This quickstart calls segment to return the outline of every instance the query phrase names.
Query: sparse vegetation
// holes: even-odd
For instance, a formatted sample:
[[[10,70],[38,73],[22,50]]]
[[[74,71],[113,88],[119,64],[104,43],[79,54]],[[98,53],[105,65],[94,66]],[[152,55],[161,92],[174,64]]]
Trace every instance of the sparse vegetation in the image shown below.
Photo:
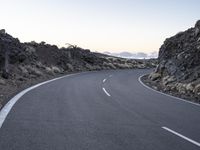
[[[76,45],[68,44],[67,48],[64,47],[59,49],[56,45],[51,45],[44,42],[38,43],[34,41],[27,43],[21,43],[18,39],[14,38],[5,32],[5,30],[1,30],[0,35],[0,43],[1,47],[0,52],[0,89],[0,103],[5,104],[6,100],[8,99],[15,93],[26,87],[41,81],[72,72],[89,71],[95,70],[116,69],[131,69],[135,68],[156,67],[156,60],[137,60],[129,59],[131,60],[121,58],[113,57],[103,54],[90,52],[90,50],[81,48]]]

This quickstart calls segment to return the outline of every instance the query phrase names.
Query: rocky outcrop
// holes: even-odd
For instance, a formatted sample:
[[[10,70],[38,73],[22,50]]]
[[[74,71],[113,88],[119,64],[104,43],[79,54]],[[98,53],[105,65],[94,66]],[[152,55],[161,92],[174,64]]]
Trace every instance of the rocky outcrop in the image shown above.
[[[17,38],[13,38],[11,35],[7,34],[5,30],[0,30],[0,108],[2,100],[8,98],[7,96],[11,95],[23,87],[29,86],[30,84],[34,84],[40,81],[46,80],[53,77],[71,72],[88,71],[94,70],[113,69],[125,69],[138,68],[155,67],[156,63],[156,59],[146,60],[139,60],[125,59],[116,57],[112,57],[107,55],[98,53],[94,53],[89,50],[85,49],[75,46],[71,45],[66,48],[59,48],[55,45],[46,44],[45,42],[37,43],[33,41],[28,43],[21,43]]]
[[[149,79],[153,80],[158,83],[159,83],[162,88],[166,91],[168,91],[172,92],[172,91],[180,93],[181,95],[185,95],[193,98],[197,101],[200,102],[200,94],[199,90],[200,80],[200,20],[198,21],[197,21],[194,27],[187,30],[183,32],[181,32],[170,38],[166,39],[164,43],[161,47],[159,52],[158,63],[159,64],[155,71],[149,77]]]
[[[58,48],[57,46],[53,45],[46,44],[45,42],[37,43],[33,41],[29,43],[22,43],[16,38],[14,38],[5,32],[5,30],[0,30],[0,68],[1,74],[5,66],[5,53],[8,52],[9,57],[8,64],[8,68],[10,77],[16,75],[21,71],[23,76],[29,74],[35,74],[32,72],[37,72],[36,74],[44,74],[46,71],[51,72],[50,70],[54,70],[52,72],[60,73],[64,72],[73,71],[77,71],[107,69],[119,69],[117,68],[124,69],[129,68],[152,67],[156,65],[154,60],[145,61],[145,60],[131,60],[121,58],[113,57],[102,54],[93,53],[88,50],[75,46],[71,46],[67,48]],[[39,73],[36,70],[40,70],[41,73]],[[22,70],[22,66],[26,66],[23,68]]]

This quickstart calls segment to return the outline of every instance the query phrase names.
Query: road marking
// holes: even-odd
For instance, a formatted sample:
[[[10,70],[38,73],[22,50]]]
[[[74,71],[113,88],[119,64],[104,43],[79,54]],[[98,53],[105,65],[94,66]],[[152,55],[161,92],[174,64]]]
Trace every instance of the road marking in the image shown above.
[[[142,85],[148,89],[149,89],[160,94],[170,97],[177,100],[191,104],[198,106],[200,106],[200,104],[192,102],[188,100],[187,100],[177,97],[164,93],[161,92],[154,89],[153,89],[142,82],[141,79],[143,76],[145,76],[145,75],[141,75],[138,79],[138,80]]]
[[[107,79],[105,78],[103,81],[103,83],[105,83]]]
[[[181,135],[181,134],[174,131],[166,127],[163,127],[161,128],[171,133],[175,134],[175,135],[184,139],[191,143],[192,143],[197,146],[200,147],[200,143],[197,142],[183,135]]]
[[[2,109],[0,112],[0,130],[7,116],[15,104],[23,95],[32,90],[40,86],[54,81],[67,77],[80,74],[82,73],[77,73],[75,74],[71,74],[60,77],[50,80],[37,84],[22,91],[15,96],[10,100],[8,102]],[[84,73],[88,73],[86,72],[81,72]]]
[[[111,95],[104,89],[106,88],[102,88],[106,95],[110,97]]]

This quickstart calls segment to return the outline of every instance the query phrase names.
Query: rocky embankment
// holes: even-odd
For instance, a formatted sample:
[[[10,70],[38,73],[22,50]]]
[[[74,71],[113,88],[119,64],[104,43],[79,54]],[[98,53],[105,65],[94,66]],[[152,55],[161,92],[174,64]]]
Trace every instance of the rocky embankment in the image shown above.
[[[38,43],[34,42],[26,43],[21,43],[18,39],[13,37],[5,32],[5,30],[0,30],[0,108],[6,103],[8,99],[18,92],[27,87],[42,81],[66,74],[74,72],[87,71],[97,70],[116,69],[123,69],[155,67],[156,63],[156,60],[140,60],[126,59],[108,56],[103,54],[90,52],[90,50],[85,49],[75,46],[71,45],[66,48],[59,48],[55,45],[46,44],[45,42]]]
[[[170,38],[166,39],[164,43],[161,47],[159,52],[158,63],[159,64],[153,73],[148,76],[144,77],[143,80],[156,89],[187,99],[200,103],[200,20],[196,22],[195,27],[189,29],[183,32],[181,32]]]

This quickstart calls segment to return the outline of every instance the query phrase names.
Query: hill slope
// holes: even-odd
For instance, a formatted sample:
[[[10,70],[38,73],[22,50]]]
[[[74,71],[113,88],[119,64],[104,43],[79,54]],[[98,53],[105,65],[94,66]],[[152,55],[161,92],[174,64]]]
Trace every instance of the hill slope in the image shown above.
[[[154,67],[157,60],[137,60],[118,58],[110,56],[104,54],[89,52],[91,51],[72,45],[67,48],[59,48],[55,45],[46,44],[45,42],[38,43],[34,42],[26,43],[21,43],[18,39],[13,37],[5,32],[5,30],[0,30],[0,108],[6,102],[5,99],[7,99],[17,92],[26,87],[41,81],[72,72],[88,71],[95,70],[118,69],[144,68],[149,67]]]

